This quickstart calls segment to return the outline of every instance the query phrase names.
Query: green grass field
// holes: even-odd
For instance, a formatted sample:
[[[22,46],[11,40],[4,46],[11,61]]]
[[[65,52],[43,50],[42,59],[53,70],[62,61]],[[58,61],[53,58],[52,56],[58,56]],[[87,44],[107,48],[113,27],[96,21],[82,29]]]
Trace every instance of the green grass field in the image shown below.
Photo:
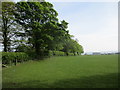
[[[18,64],[17,66],[10,66],[12,67],[5,68],[2,70],[3,80],[3,88],[114,88],[118,87],[118,55],[98,55],[94,56],[71,56],[55,57],[49,58],[45,60],[41,61],[32,61],[26,62],[22,64]]]

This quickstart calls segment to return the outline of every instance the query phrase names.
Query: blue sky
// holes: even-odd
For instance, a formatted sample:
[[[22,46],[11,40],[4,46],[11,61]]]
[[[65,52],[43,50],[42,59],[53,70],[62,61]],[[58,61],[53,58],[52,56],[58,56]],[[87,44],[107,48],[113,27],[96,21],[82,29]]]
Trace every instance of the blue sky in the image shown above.
[[[59,16],[58,16],[60,20],[66,20],[69,24],[69,28],[67,29],[71,32],[69,33],[73,35],[79,40],[79,42],[83,47],[85,52],[89,52],[106,51],[117,51],[118,49],[118,10],[117,3],[113,2],[52,2],[52,5],[53,3],[55,9],[59,14]]]
[[[72,1],[74,0],[67,0],[65,3],[65,0],[60,2],[53,2],[56,0],[47,0],[45,1],[50,1],[54,6],[54,8],[58,13],[59,14],[58,17],[61,21],[64,20],[68,22],[69,23],[68,28],[70,34],[74,35],[79,41],[79,42],[83,47],[85,52],[89,52],[106,51],[118,51],[118,5],[117,7],[118,3],[116,2],[108,2],[111,1],[116,1],[114,0],[104,0],[104,2],[101,2],[101,0],[89,0],[93,2],[88,2],[85,0],[81,0],[74,2]],[[98,1],[100,2],[95,2]],[[83,2],[80,2],[81,1]]]

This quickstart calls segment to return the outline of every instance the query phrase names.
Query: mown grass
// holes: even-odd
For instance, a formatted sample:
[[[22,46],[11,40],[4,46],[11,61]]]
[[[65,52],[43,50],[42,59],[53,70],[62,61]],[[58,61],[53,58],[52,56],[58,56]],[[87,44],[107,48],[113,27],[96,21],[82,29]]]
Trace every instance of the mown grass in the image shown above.
[[[3,76],[3,88],[114,88],[118,87],[118,56],[116,55],[99,55],[97,56],[71,56],[55,57],[49,58],[45,60],[41,61],[31,61],[21,64],[7,68],[4,68],[2,72]]]

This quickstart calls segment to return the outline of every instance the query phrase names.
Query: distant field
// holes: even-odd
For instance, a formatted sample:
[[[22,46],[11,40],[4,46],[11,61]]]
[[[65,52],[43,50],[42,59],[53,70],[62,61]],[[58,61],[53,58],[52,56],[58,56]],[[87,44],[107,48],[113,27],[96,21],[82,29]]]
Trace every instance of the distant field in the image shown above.
[[[69,56],[53,57],[46,60],[40,61],[30,61],[19,65],[6,68],[4,68],[2,73],[3,77],[3,88],[113,88],[118,87],[118,56],[116,55],[100,55],[96,56]]]

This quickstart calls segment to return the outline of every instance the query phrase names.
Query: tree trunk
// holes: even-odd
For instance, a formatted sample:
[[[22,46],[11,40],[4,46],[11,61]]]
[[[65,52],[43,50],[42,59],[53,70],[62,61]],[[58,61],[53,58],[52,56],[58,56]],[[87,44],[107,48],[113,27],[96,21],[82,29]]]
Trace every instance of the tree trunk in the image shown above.
[[[66,53],[67,57],[69,55],[67,51]]]
[[[73,53],[74,55],[75,57],[75,52]]]
[[[8,44],[7,35],[8,31],[7,26],[8,22],[7,18],[6,21],[4,16],[2,17],[3,19],[3,29],[2,27],[3,33],[3,40],[4,52],[5,52],[9,51],[7,49]]]
[[[40,59],[40,58],[42,55],[40,49],[40,45],[36,43],[35,45],[35,49],[36,59]]]
[[[5,30],[3,34],[3,40],[4,52],[5,52],[9,51],[7,49],[7,42],[8,44],[7,36],[7,32],[6,34],[7,30]]]

